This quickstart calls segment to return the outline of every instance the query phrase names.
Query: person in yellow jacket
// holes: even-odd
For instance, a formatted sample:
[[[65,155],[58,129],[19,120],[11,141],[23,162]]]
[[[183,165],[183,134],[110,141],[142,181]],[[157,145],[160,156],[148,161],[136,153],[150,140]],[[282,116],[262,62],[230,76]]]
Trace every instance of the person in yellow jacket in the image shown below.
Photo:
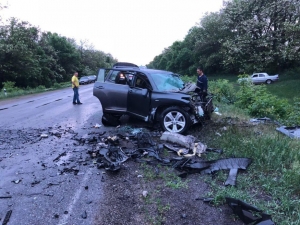
[[[71,80],[72,82],[72,88],[74,92],[73,100],[73,104],[82,104],[79,99],[79,93],[78,91],[79,87],[78,72],[74,72],[74,74]]]

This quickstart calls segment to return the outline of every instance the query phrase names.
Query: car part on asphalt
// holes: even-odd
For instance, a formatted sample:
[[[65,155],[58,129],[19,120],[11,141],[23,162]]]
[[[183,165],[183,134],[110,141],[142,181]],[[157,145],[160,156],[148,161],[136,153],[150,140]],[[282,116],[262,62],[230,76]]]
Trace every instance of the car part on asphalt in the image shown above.
[[[6,215],[3,221],[2,225],[7,225],[10,219],[12,212],[12,210],[8,210],[10,211],[7,211]]]
[[[262,225],[274,225],[276,224],[272,221],[271,216],[263,212],[259,209],[244,202],[240,200],[228,197],[226,197],[226,202],[233,211],[245,224]]]

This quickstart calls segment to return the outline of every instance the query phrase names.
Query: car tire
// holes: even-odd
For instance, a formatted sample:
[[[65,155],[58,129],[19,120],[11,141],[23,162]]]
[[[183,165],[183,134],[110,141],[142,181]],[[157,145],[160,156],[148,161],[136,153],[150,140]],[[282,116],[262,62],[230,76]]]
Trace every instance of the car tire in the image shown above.
[[[190,127],[191,123],[190,117],[188,113],[179,107],[175,106],[174,106],[164,109],[160,115],[160,124],[163,130],[167,131],[181,134],[186,132],[189,127]]]
[[[119,118],[121,117],[118,115],[114,115],[106,113],[104,113],[102,117],[102,124],[105,126],[118,126],[120,123]]]
[[[271,84],[272,82],[272,80],[268,79],[266,82],[266,84]]]

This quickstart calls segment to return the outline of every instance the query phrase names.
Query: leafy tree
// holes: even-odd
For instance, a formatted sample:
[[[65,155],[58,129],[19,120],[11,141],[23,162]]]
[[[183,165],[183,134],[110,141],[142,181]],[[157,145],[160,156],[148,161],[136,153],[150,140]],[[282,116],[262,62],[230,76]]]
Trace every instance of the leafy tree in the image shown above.
[[[62,77],[63,75],[63,80],[69,80],[69,75],[73,73],[76,69],[77,71],[80,64],[80,55],[77,49],[77,47],[74,40],[73,39],[69,39],[63,36],[61,36],[56,33],[52,33],[48,32],[47,35],[48,42],[50,46],[52,46],[56,53],[58,58],[58,64],[64,69],[61,71]]]
[[[41,74],[41,70],[39,66],[39,57],[37,56],[38,46],[38,38],[39,30],[26,22],[19,22],[17,19],[13,18],[10,21],[9,25],[1,26],[0,35],[0,61],[1,59],[0,68],[0,83],[7,81],[15,81],[17,86],[21,87],[34,86],[38,84],[42,78]]]

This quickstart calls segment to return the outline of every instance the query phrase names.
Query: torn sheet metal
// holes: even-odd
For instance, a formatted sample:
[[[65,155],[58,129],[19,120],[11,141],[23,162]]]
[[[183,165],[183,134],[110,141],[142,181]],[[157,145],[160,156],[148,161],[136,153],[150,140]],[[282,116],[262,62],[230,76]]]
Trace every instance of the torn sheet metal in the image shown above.
[[[197,87],[195,83],[186,83],[184,89],[179,92],[181,92],[185,93],[194,92]]]
[[[292,138],[299,139],[300,139],[300,126],[293,126],[289,127],[285,126],[281,126],[281,127],[275,129],[278,131]]]
[[[236,215],[246,224],[265,225],[274,225],[276,224],[272,221],[271,216],[263,212],[255,207],[248,204],[240,200],[228,197],[226,197],[226,202]]]

